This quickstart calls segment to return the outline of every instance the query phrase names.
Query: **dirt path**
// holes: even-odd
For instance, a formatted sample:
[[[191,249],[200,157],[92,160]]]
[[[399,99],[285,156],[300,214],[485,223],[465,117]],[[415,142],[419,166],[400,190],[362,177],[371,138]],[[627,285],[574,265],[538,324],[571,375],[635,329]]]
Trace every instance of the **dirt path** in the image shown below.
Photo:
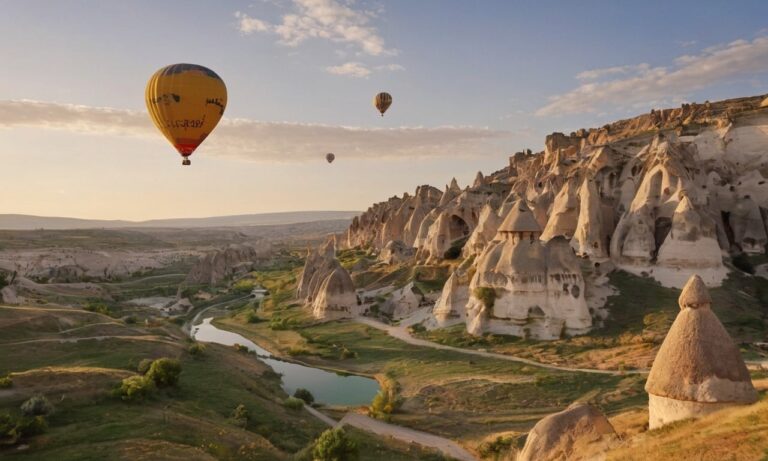
[[[388,325],[372,319],[363,317],[358,317],[353,320],[355,321],[386,332],[392,337],[413,345],[451,351],[464,354],[504,360],[516,362],[547,369],[570,372],[575,372],[610,375],[646,374],[650,371],[645,369],[621,371],[566,367],[547,364],[524,358],[510,355],[477,350],[460,348],[436,343],[431,341],[415,338],[408,332],[407,328],[411,323],[406,319],[398,326]]]
[[[47,338],[4,343],[0,343],[0,347],[7,346],[11,346],[38,343],[58,343],[62,344],[67,343],[75,343],[88,340],[97,340],[97,341],[113,339],[142,341],[159,342],[174,345],[180,345],[176,342],[170,341],[158,336],[148,335],[139,336],[139,335],[134,336],[126,335],[110,335],[106,336],[98,336],[69,338]]]
[[[422,446],[436,449],[446,455],[461,461],[477,461],[477,458],[463,448],[457,443],[451,440],[431,434],[412,429],[390,424],[356,413],[347,413],[337,425],[342,426],[347,425],[380,435],[394,438],[409,443],[415,443]]]

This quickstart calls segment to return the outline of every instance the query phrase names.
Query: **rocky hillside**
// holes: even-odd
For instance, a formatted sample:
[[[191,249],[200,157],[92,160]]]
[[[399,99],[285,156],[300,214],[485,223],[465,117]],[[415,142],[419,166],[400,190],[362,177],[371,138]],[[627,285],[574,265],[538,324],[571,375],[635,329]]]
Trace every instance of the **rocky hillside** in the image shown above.
[[[600,306],[586,305],[595,281],[585,279],[576,256],[584,257],[604,274],[614,267],[655,278],[666,286],[680,287],[694,273],[699,274],[708,286],[719,286],[728,274],[727,262],[743,253],[762,253],[766,250],[768,207],[768,133],[768,98],[758,96],[658,110],[597,128],[547,135],[543,152],[516,152],[505,167],[489,175],[478,173],[473,183],[462,189],[454,180],[442,190],[428,185],[419,186],[413,195],[407,193],[376,204],[351,222],[344,243],[349,247],[368,246],[385,252],[389,261],[424,264],[463,259],[434,310],[445,314],[435,320],[440,326],[465,321],[471,333],[493,332],[547,338],[580,333],[591,327],[587,308],[595,319]]]

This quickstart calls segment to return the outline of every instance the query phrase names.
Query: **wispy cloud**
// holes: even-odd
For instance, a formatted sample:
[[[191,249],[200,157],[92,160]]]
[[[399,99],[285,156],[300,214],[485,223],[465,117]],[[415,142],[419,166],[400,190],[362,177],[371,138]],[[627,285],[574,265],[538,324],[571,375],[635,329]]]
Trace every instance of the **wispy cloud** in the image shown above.
[[[704,49],[699,54],[679,56],[671,66],[653,67],[643,64],[583,72],[579,74],[582,82],[578,87],[566,93],[550,97],[549,103],[536,111],[536,116],[547,116],[584,113],[597,113],[608,108],[615,110],[654,100],[667,100],[684,97],[692,92],[733,79],[768,71],[768,37],[760,36],[751,41],[739,40],[730,43]],[[619,77],[602,81],[591,81],[607,75],[619,75]]]
[[[376,28],[370,24],[372,18],[376,17],[376,13],[369,11],[360,11],[335,0],[292,0],[292,13],[283,15],[280,23],[272,24],[239,11],[234,14],[238,21],[238,28],[242,34],[251,34],[255,32],[275,34],[281,44],[294,47],[309,39],[314,38],[355,45],[365,54],[373,56],[398,54],[396,50],[387,48],[384,40],[379,34]]]
[[[389,64],[385,65],[381,65],[376,67],[377,70],[382,70],[394,72],[397,71],[404,71],[405,67],[399,64]]]
[[[371,74],[371,70],[366,67],[362,64],[358,62],[348,62],[341,65],[327,67],[326,70],[327,72],[335,75],[339,75],[359,78],[363,78],[368,76]]]
[[[430,157],[468,157],[498,153],[500,140],[508,138],[509,133],[478,127],[451,126],[433,127],[370,128],[278,122],[264,122],[246,119],[228,119],[224,118],[204,146],[207,155],[234,158],[249,161],[280,162],[298,162],[317,159],[320,154],[331,151],[342,157],[356,159],[408,159]],[[29,127],[40,129],[54,129],[94,135],[121,135],[162,139],[145,112],[23,100],[0,101],[0,128]]]

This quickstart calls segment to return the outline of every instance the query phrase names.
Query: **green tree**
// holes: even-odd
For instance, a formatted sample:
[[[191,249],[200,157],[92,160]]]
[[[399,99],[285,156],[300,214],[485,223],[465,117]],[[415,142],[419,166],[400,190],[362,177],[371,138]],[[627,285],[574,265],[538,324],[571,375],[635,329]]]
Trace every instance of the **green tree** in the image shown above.
[[[155,391],[156,387],[153,380],[152,380],[146,376],[132,376],[122,380],[121,385],[117,390],[116,393],[122,400],[129,401],[141,401],[148,397]]]
[[[352,461],[358,459],[358,448],[355,442],[349,438],[345,431],[340,428],[325,430],[316,441],[312,453],[315,461]]]
[[[311,405],[315,401],[314,397],[310,391],[303,388],[299,388],[294,392],[293,397],[303,400],[307,404]]]
[[[153,361],[146,376],[154,382],[157,387],[172,387],[177,385],[182,369],[180,361],[175,359],[165,358],[161,358]]]

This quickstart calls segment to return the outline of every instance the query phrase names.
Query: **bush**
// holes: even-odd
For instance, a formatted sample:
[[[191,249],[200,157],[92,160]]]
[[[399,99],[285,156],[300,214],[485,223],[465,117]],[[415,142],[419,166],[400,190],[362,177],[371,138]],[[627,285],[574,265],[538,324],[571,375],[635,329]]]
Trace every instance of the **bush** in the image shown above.
[[[286,330],[290,329],[291,325],[290,321],[288,319],[284,319],[279,317],[271,317],[269,328],[274,331],[281,330]]]
[[[358,448],[355,442],[349,438],[344,430],[340,428],[328,429],[321,434],[316,441],[312,453],[315,461],[350,461],[358,459]]]
[[[123,379],[120,387],[116,390],[115,394],[125,401],[142,401],[151,395],[156,389],[154,381],[146,376],[131,376],[131,377]]]
[[[369,408],[369,415],[377,419],[388,420],[390,415],[396,411],[402,403],[402,399],[398,395],[399,388],[395,381],[387,378],[383,383],[381,388],[374,398]]]
[[[357,358],[357,353],[351,350],[346,347],[342,347],[340,354],[340,359],[344,360],[346,359],[353,358]]]
[[[33,396],[21,405],[21,411],[24,416],[45,416],[53,413],[54,409],[53,405],[48,400],[45,396],[39,395],[41,396]]]
[[[11,376],[8,376],[0,378],[0,389],[5,389],[10,388],[13,386],[13,382]]]
[[[48,428],[48,424],[46,418],[41,415],[32,417],[22,418],[17,422],[15,430],[21,437],[28,437],[38,435],[44,433]]]
[[[288,397],[288,398],[284,400],[283,405],[287,408],[293,410],[298,410],[304,407],[304,401],[298,398],[292,397]]]
[[[262,320],[258,315],[255,309],[250,309],[246,314],[246,319],[247,323],[258,323],[262,321]]]
[[[734,266],[742,271],[750,274],[754,274],[755,270],[747,255],[743,253],[740,253],[732,257],[732,262]]]
[[[293,397],[300,399],[307,404],[311,405],[315,401],[314,397],[309,390],[303,388],[299,388],[294,392]]]
[[[244,428],[246,427],[249,419],[249,414],[247,409],[244,404],[239,404],[233,411],[231,415],[231,420],[233,424],[239,427]]]
[[[236,343],[233,346],[236,351],[242,353],[248,354],[250,351],[248,347],[247,346]]]
[[[188,352],[193,356],[198,357],[204,355],[206,349],[205,345],[197,342],[195,342],[188,348]]]
[[[148,372],[153,362],[153,359],[142,359],[139,363],[137,367],[137,371],[141,374],[144,375]]]
[[[90,301],[85,304],[84,308],[86,311],[98,313],[104,315],[111,316],[111,311],[105,303],[101,302],[94,301]]]
[[[147,378],[151,380],[159,387],[172,387],[177,385],[182,370],[180,362],[175,359],[165,358],[161,358],[154,361],[146,375]]]
[[[476,287],[473,293],[475,297],[481,301],[487,309],[491,309],[494,305],[496,296],[496,293],[494,289],[489,287]]]

